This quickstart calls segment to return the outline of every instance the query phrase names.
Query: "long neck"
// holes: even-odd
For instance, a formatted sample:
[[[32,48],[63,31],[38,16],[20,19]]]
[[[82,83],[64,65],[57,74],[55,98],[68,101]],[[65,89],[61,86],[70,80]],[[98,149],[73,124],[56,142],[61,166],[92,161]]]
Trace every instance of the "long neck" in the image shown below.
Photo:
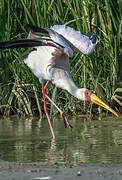
[[[73,81],[71,75],[67,72],[60,69],[60,70],[58,69],[57,73],[55,72],[53,81],[52,81],[56,86],[66,90],[71,94],[77,98],[81,100],[84,100],[84,94],[82,90],[84,90],[79,88],[78,88]]]
[[[85,100],[85,96],[84,91],[87,89],[83,88],[78,88],[74,83],[72,79],[68,79],[67,83],[68,81],[67,91],[78,99],[84,101]]]
[[[77,92],[79,89],[73,81],[72,78],[67,78],[69,79],[65,79],[66,84],[65,85],[64,89],[65,89],[71,94],[76,97],[77,97]]]

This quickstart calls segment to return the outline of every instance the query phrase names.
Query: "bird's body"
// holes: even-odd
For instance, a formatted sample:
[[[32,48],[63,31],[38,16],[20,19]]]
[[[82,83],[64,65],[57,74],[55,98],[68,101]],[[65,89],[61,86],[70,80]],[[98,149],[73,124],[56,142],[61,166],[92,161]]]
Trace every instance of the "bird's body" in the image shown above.
[[[59,78],[57,73],[56,73],[58,69],[61,69],[63,71],[68,71],[66,72],[70,73],[70,70],[69,59],[67,55],[61,53],[60,55],[60,51],[59,49],[56,55],[57,48],[49,46],[40,46],[42,47],[37,47],[37,49],[31,52],[24,60],[25,64],[29,67],[38,78],[40,82],[43,82],[45,80],[50,80],[54,83],[55,80]],[[65,66],[62,66],[62,64],[63,62]],[[36,62],[35,60],[36,58]],[[55,70],[55,74],[54,72]]]
[[[35,50],[30,53],[29,54],[24,61],[27,65],[38,78],[41,83],[45,80],[49,80],[58,87],[59,87],[66,90],[74,96],[81,100],[84,100],[84,94],[80,98],[79,93],[78,94],[79,89],[74,83],[71,76],[70,72],[70,68],[69,57],[72,57],[74,51],[79,51],[84,53],[85,54],[91,54],[94,49],[97,43],[97,36],[92,33],[93,39],[89,40],[91,39],[86,35],[82,35],[80,32],[73,29],[64,25],[55,25],[45,29],[44,30],[48,32],[42,33],[40,28],[36,28],[32,26],[29,25],[30,31],[28,38],[29,39],[40,40],[40,37],[45,46],[37,46]],[[53,46],[49,46],[51,41],[52,39],[53,41]],[[94,43],[91,42],[94,38]],[[82,91],[84,90],[86,89],[82,89]]]
[[[59,56],[59,49],[58,52],[56,48],[49,46],[41,46],[43,47],[38,47],[37,50],[31,52],[24,60],[25,63],[32,71],[38,78],[41,83],[45,81],[43,80],[49,80],[58,87],[66,90],[73,95],[77,97],[77,90],[79,89],[75,84],[72,79],[70,72],[70,68],[69,59],[68,55],[61,53]],[[56,52],[57,51],[58,55],[55,54]]]
[[[69,57],[72,57],[74,51],[78,51],[83,53],[88,54],[92,53],[97,43],[97,38],[95,34],[89,33],[86,35],[81,34],[80,32],[73,29],[64,25],[55,25],[50,28],[46,28],[44,29],[29,25],[28,27],[30,31],[27,39],[21,40],[16,40],[5,42],[0,43],[0,49],[8,48],[23,47],[34,47],[34,50],[29,53],[24,59],[25,64],[26,64],[37,77],[42,84],[44,103],[44,108],[49,124],[52,133],[53,139],[55,137],[46,106],[46,98],[58,109],[61,114],[63,120],[66,125],[70,126],[64,114],[57,106],[49,97],[46,93],[46,89],[50,81],[58,87],[66,90],[74,96],[82,101],[93,102],[107,109],[113,113],[117,116],[119,115],[108,106],[89,90],[84,88],[78,88],[73,81],[70,72],[70,66]],[[45,80],[49,81],[44,85]]]

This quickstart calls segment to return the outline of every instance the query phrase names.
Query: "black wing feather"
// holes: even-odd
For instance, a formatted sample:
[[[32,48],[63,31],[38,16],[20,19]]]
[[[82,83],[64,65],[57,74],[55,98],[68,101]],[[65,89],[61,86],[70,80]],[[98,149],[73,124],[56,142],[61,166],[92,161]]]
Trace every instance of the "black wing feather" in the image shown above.
[[[11,48],[22,48],[29,47],[42,46],[42,42],[40,41],[28,39],[24,39],[20,40],[11,40],[4,42],[0,42],[0,49]]]

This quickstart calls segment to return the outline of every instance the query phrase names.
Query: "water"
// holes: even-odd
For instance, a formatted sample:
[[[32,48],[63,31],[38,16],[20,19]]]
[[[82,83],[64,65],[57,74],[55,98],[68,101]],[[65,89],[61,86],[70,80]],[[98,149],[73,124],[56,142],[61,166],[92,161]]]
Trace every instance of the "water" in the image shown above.
[[[97,120],[92,120],[88,118],[84,118],[82,117],[70,119],[70,124],[74,125],[72,129],[65,128],[63,123],[61,119],[57,119],[53,120],[53,124],[56,136],[56,140],[54,142],[51,138],[51,134],[48,126],[47,119],[43,119],[41,122],[38,118],[32,119],[19,119],[15,117],[9,120],[5,119],[0,119],[0,159],[5,161],[22,162],[64,162],[76,164],[83,162],[88,163],[122,163],[122,116],[118,119],[111,117],[107,117],[100,120],[96,119]]]

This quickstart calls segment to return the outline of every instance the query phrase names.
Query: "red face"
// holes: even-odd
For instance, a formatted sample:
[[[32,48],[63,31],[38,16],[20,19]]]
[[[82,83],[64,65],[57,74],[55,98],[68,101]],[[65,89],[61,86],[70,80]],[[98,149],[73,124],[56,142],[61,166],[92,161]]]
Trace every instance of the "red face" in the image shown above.
[[[85,90],[85,101],[90,102],[91,102],[91,97],[92,91],[88,90]]]

